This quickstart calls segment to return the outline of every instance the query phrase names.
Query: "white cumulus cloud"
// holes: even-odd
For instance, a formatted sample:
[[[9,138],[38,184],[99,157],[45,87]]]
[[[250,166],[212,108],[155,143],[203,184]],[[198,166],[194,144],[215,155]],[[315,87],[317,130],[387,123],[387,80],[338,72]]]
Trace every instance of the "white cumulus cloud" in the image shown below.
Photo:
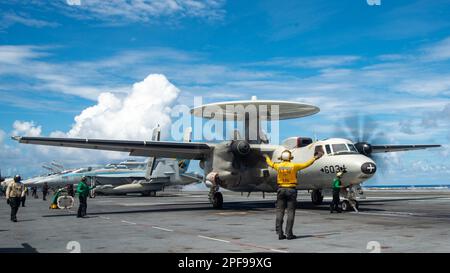
[[[97,104],[82,111],[79,115],[75,117],[75,123],[72,128],[66,135],[72,137],[106,138],[123,139],[150,139],[153,128],[160,124],[163,132],[167,132],[171,123],[170,115],[171,107],[179,95],[179,89],[169,82],[164,75],[152,74],[147,77],[142,81],[134,84],[130,93],[124,99],[112,93],[104,93],[100,94]]]
[[[34,122],[32,120],[31,122],[25,121],[20,121],[16,120],[13,124],[14,131],[13,132],[14,135],[23,135],[35,137],[41,135],[42,130],[41,126],[36,126]]]
[[[125,96],[106,92],[101,93],[95,105],[85,109],[75,117],[74,123],[68,132],[56,131],[48,134],[52,137],[81,137],[132,140],[149,140],[155,127],[159,124],[161,128],[162,138],[166,138],[170,132],[171,122],[170,114],[180,92],[163,74],[151,74],[142,81],[135,83]],[[18,171],[25,174],[42,172],[41,164],[55,160],[62,163],[68,168],[102,164],[119,161],[128,158],[127,154],[122,153],[81,149],[16,144],[12,146],[1,145],[0,152],[6,156],[0,158],[0,164],[18,166]],[[36,124],[32,121],[14,121],[12,135],[29,136],[41,136],[43,131],[41,126]],[[0,142],[4,137],[5,133],[0,130]]]

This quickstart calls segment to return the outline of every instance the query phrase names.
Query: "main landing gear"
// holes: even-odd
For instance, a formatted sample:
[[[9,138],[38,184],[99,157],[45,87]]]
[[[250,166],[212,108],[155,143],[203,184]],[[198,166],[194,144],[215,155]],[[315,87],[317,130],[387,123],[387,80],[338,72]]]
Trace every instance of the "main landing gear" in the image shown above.
[[[316,205],[321,205],[323,203],[323,199],[324,197],[321,190],[312,190],[311,195],[311,199],[313,204]]]
[[[145,191],[143,195],[145,196],[154,197],[156,196],[156,191]]]
[[[218,191],[220,187],[216,186],[212,186],[209,193],[209,200],[213,206],[214,209],[221,209],[223,206],[223,197],[222,193]]]
[[[213,206],[214,209],[221,209],[223,206],[223,196],[221,192],[219,192],[218,174],[214,172],[212,172],[207,175],[206,180],[205,182],[206,186],[210,188],[209,195],[209,200]]]

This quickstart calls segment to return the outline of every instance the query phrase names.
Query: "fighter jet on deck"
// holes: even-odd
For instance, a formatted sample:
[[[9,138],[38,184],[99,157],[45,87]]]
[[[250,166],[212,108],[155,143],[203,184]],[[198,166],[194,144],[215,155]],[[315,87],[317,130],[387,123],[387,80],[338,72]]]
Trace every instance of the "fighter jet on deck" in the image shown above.
[[[125,161],[118,164],[109,164],[104,167],[98,168],[81,168],[71,171],[66,171],[44,177],[39,177],[33,180],[28,181],[29,184],[40,187],[46,182],[51,188],[60,188],[70,184],[74,185],[78,184],[83,176],[88,178],[91,184],[97,186],[93,193],[98,194],[117,194],[140,193],[144,195],[152,196],[156,195],[156,192],[162,190],[166,187],[174,185],[185,185],[203,181],[203,176],[193,173],[186,173],[190,163],[190,160],[180,160],[168,158],[156,158],[150,157],[147,162],[131,160]],[[152,141],[160,141],[160,129],[159,127],[154,130]],[[185,142],[190,142],[190,128],[185,135]]]

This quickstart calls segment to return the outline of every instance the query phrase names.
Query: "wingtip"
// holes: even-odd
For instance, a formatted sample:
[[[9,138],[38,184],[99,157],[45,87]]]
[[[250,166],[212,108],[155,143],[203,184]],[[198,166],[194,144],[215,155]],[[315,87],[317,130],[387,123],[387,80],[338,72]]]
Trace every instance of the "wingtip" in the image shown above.
[[[20,141],[22,138],[23,137],[17,136],[12,136],[11,139],[16,141]]]

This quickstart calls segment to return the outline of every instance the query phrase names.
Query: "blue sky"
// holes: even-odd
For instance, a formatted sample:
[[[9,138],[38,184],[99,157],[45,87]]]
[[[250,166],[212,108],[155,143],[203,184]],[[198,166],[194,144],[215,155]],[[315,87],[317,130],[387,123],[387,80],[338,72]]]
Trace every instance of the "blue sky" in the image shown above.
[[[380,184],[450,184],[450,7],[448,0],[423,1],[381,0],[380,6],[369,6],[366,0],[262,1],[189,0],[183,1],[102,1],[98,0],[42,1],[0,1],[0,167],[5,174],[19,172],[29,175],[41,172],[40,164],[55,159],[69,166],[103,163],[109,160],[118,160],[125,156],[106,154],[95,157],[88,153],[19,146],[7,138],[13,134],[123,137],[141,139],[149,134],[147,128],[158,122],[167,123],[171,107],[176,104],[193,105],[193,96],[203,96],[203,102],[246,99],[254,95],[261,99],[275,99],[305,102],[320,106],[321,112],[315,116],[281,122],[281,138],[297,135],[325,137],[344,136],[340,128],[350,116],[365,116],[374,121],[374,134],[382,134],[383,142],[397,144],[427,143],[444,145],[442,149],[385,155],[385,160],[389,161],[390,169],[370,182]],[[146,98],[162,103],[141,111],[134,111],[125,105],[132,104],[133,84],[142,82],[148,87],[156,84],[143,79],[152,74],[162,74],[167,80],[155,77],[168,99],[164,100],[157,94]],[[104,114],[103,107],[108,107],[108,114]]]

